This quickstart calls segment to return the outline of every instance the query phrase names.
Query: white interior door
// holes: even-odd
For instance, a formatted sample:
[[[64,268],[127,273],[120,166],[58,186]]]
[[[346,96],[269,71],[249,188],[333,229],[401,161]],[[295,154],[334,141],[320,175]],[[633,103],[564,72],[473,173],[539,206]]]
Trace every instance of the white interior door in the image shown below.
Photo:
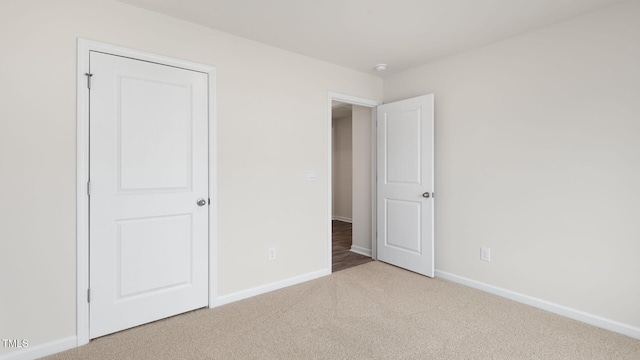
[[[91,88],[90,95],[90,338],[96,337],[208,305],[208,78],[204,73],[92,51],[90,55]]]
[[[434,203],[432,194],[434,189],[433,170],[434,126],[434,97],[432,94],[377,106],[377,117],[377,256],[379,260],[428,276],[434,277]]]

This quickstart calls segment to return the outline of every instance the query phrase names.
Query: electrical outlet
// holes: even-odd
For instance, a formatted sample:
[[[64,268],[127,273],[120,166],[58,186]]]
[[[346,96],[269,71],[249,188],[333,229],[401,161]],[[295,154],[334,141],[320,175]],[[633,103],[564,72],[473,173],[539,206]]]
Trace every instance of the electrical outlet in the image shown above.
[[[490,256],[491,258],[490,252],[490,248],[485,247],[481,247],[480,250],[480,260],[489,262],[491,261]]]
[[[306,170],[306,180],[309,182],[315,182],[317,179],[317,175],[316,170],[312,169],[308,170]]]
[[[272,247],[268,249],[268,260],[270,260],[271,261],[276,259],[276,248],[274,247]]]

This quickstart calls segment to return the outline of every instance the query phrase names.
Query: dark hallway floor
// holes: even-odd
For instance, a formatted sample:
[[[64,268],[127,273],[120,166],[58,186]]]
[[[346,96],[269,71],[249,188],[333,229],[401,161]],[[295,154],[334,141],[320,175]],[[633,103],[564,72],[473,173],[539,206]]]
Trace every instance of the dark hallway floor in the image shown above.
[[[355,253],[350,250],[352,243],[352,224],[345,222],[334,220],[332,222],[332,272],[338,271],[366,263],[372,261],[371,257],[369,257]]]

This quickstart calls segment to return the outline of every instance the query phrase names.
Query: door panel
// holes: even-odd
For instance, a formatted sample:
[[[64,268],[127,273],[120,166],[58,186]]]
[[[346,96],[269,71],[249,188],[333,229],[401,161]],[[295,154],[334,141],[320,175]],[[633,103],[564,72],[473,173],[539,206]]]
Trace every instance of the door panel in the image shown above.
[[[185,190],[190,189],[192,133],[191,135],[192,117],[185,110],[189,109],[192,101],[189,86],[173,84],[165,84],[157,81],[121,76],[120,81],[120,105],[121,109],[119,129],[120,173],[120,189],[125,190],[164,189],[180,189]],[[156,99],[171,99],[161,102]]]
[[[387,221],[386,231],[386,246],[397,249],[415,253],[419,255],[422,253],[421,230],[421,212],[422,202],[386,199],[385,204],[385,217]]]
[[[410,111],[387,112],[383,122],[386,129],[385,146],[386,165],[385,180],[386,184],[422,184],[421,157],[421,118],[420,109],[413,109]]]
[[[434,276],[433,246],[433,178],[433,94],[378,106],[377,114],[378,168],[378,208],[377,221],[378,225],[377,255],[379,260],[432,277]],[[429,197],[423,197],[426,192]]]
[[[195,204],[198,198],[208,199],[208,76],[203,73],[96,52],[90,52],[92,83],[90,91],[90,289],[90,337],[93,338],[205,306],[208,302],[208,207]]]
[[[191,284],[192,246],[192,219],[191,214],[116,221],[118,228],[116,261],[119,265],[116,268],[119,273],[117,277],[118,283],[118,290],[117,299],[121,300],[132,296],[147,295],[186,285]]]

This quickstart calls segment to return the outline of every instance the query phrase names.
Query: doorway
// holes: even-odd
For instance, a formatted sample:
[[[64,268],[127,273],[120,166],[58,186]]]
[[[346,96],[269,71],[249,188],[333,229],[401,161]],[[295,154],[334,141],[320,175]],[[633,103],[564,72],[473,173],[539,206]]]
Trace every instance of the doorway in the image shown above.
[[[331,226],[332,272],[338,271],[363,264],[372,260],[372,200],[372,183],[371,179],[372,169],[372,108],[346,102],[331,100],[331,171],[332,175],[331,184]]]
[[[370,251],[372,260],[380,260],[430,277],[434,275],[434,95],[430,94],[393,102],[382,105],[374,101],[336,93],[329,92],[329,139],[333,135],[332,120],[333,107],[344,103],[358,106],[352,108],[352,115],[361,106],[370,111],[367,124],[370,124],[370,170],[369,179],[371,186],[371,201],[368,209],[370,216],[370,234],[366,242],[371,244]],[[329,222],[329,267],[332,267],[332,221]],[[333,219],[333,186],[329,183],[329,218]],[[408,184],[412,186],[405,194],[396,194],[391,190],[397,190]],[[360,226],[354,221],[352,251],[357,240],[356,231]],[[333,145],[330,141],[329,154],[330,172],[333,165]],[[368,162],[352,159],[352,166],[359,166]],[[351,189],[357,189],[366,182],[361,180]],[[352,135],[368,132],[352,129]],[[355,170],[353,174],[363,174]]]

